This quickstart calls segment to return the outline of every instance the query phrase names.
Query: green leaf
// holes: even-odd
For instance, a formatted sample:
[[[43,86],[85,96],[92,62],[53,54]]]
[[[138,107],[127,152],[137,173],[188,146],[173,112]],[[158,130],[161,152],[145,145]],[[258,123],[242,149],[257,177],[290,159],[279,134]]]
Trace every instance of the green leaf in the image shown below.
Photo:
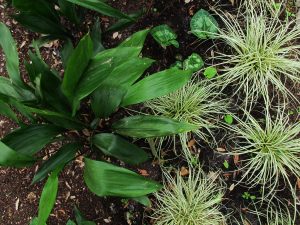
[[[144,138],[159,137],[168,136],[172,135],[191,131],[197,129],[198,127],[194,125],[182,122],[179,122],[175,120],[163,117],[157,116],[142,116],[133,116],[122,119],[116,122],[112,126],[114,131],[122,135],[127,136],[139,138]]]
[[[93,43],[91,39],[89,34],[86,34],[81,40],[70,56],[66,69],[62,85],[62,89],[64,94],[69,98],[70,102],[72,102],[76,88],[77,84],[79,81],[84,71],[88,65],[91,58],[93,54]]]
[[[41,125],[30,125],[15,130],[2,139],[3,144],[4,143],[12,149],[17,152],[23,154],[31,156],[40,150],[53,140],[53,138],[59,134],[63,131],[62,129],[52,125],[45,124]]]
[[[38,217],[38,221],[37,225],[43,225],[46,223],[49,216],[54,206],[56,199],[58,188],[58,172],[56,171],[50,175],[43,189],[40,200],[39,205]]]
[[[18,123],[19,123],[19,121],[16,115],[12,109],[11,110],[10,106],[1,100],[0,101],[0,115],[6,116],[7,117],[13,120]]]
[[[196,72],[200,70],[204,65],[204,61],[202,60],[201,56],[196,53],[192,53],[185,61],[184,59],[183,66],[184,70],[191,70],[192,72]]]
[[[77,224],[73,221],[71,220],[68,220],[66,224],[67,225],[75,225]]]
[[[215,38],[216,34],[218,31],[219,27],[217,22],[215,18],[207,11],[203,9],[200,9],[193,17],[191,20],[190,24],[191,32],[200,39],[211,39]]]
[[[233,120],[233,116],[228,114],[224,116],[224,121],[228,124],[232,124],[234,119]]]
[[[21,79],[19,68],[19,61],[17,49],[16,44],[9,30],[6,26],[5,24],[0,22],[0,45],[2,48],[5,56],[6,66],[7,71],[9,75],[9,76],[13,82],[14,83],[20,87],[24,87],[24,83]]]
[[[142,30],[135,33],[122,42],[118,47],[139,47],[141,51],[142,49],[145,41],[148,34],[150,30],[148,29],[144,29],[146,30]]]
[[[94,55],[95,55],[100,52],[106,49],[104,47],[102,44],[102,36],[101,23],[98,18],[94,23],[94,24],[91,31],[91,38],[93,42],[94,50]]]
[[[87,221],[86,219],[82,214],[76,206],[74,209],[74,210],[76,221],[78,225],[96,225],[96,223],[91,221]]]
[[[112,7],[100,0],[66,0],[68,1],[81,6],[98,12],[104,15],[121,19],[124,18],[131,20],[133,19],[129,16]]]
[[[51,172],[55,170],[57,168],[61,166],[66,164],[73,159],[74,159],[76,153],[81,146],[79,143],[69,143],[60,148],[61,149],[47,160],[47,161],[43,163],[35,175],[33,179],[32,184],[33,184],[42,180]]]
[[[9,79],[2,76],[0,76],[0,94],[2,94],[6,96],[11,97],[13,98],[21,101],[23,98],[16,90],[16,89],[13,85]]]
[[[110,133],[103,133],[95,135],[92,139],[92,143],[98,148],[105,154],[116,158],[125,162],[126,163],[134,165],[142,163],[148,160],[148,154],[143,150],[137,146],[118,136]]]
[[[131,199],[147,207],[151,207],[151,203],[150,199],[146,196],[142,196],[140,197],[136,197]]]
[[[229,164],[227,160],[226,159],[223,163],[224,166],[227,170],[229,168]]]
[[[72,22],[78,25],[80,24],[80,19],[77,14],[75,5],[65,0],[58,0],[58,3],[60,8],[60,12]]]
[[[127,15],[132,18],[131,20],[126,18],[124,19],[120,19],[115,23],[112,25],[105,31],[106,33],[109,32],[119,31],[126,28],[127,27],[135,23],[137,19],[143,15],[143,11],[141,9],[141,11],[131,14]]]
[[[151,31],[151,33],[154,39],[164,48],[171,45],[175,46],[177,49],[179,46],[179,44],[177,40],[176,41],[177,37],[176,33],[167,25],[165,25],[167,24],[161,25],[154,27]]]
[[[109,164],[104,162],[91,160],[92,159],[85,158],[85,163],[84,178],[85,182],[90,190],[98,196],[102,197],[105,196],[115,196],[129,198],[138,197],[146,195],[154,192],[158,190],[162,187],[159,183],[149,180],[129,170]]]
[[[170,93],[180,88],[187,83],[191,76],[192,72],[188,70],[186,71],[180,70],[176,68],[170,68],[170,69],[159,72],[151,75],[136,83],[130,87],[121,105],[126,106],[136,104],[162,96]]]
[[[74,48],[71,40],[69,39],[67,39],[64,44],[60,52],[61,58],[64,68],[66,68],[67,65],[71,55],[74,50]]]
[[[15,151],[1,141],[0,142],[0,166],[18,167],[22,167],[31,166],[35,161],[35,159],[33,157],[26,155],[20,153]]]
[[[210,79],[216,76],[217,74],[217,69],[214,67],[207,67],[204,72],[204,76],[208,79]]]
[[[120,105],[122,100],[125,95],[127,91],[126,89],[121,86],[113,85],[103,85],[93,92],[91,104],[94,113],[95,113],[96,117],[104,118],[108,118],[111,114],[115,112]]]

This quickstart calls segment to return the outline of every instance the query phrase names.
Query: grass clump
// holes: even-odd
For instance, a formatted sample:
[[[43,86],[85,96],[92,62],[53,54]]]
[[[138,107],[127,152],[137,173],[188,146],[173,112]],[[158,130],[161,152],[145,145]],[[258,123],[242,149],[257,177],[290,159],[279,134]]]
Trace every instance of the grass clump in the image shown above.
[[[198,126],[198,129],[192,132],[201,139],[208,142],[208,137],[213,137],[213,129],[218,127],[217,123],[221,115],[224,115],[228,106],[229,100],[221,98],[220,93],[213,83],[209,83],[206,81],[198,81],[195,78],[182,88],[168,95],[146,102],[145,106],[151,109],[153,114],[171,118],[182,122],[186,122]],[[181,133],[179,136],[185,155],[188,160],[191,157],[187,145],[189,138],[189,133]],[[165,140],[160,138],[159,142],[161,143]]]
[[[290,124],[289,119],[283,112],[277,111],[276,118],[272,118],[269,113],[267,113],[263,122],[260,121],[254,118],[248,113],[246,113],[248,118],[246,122],[236,118],[238,125],[230,127],[234,134],[234,138],[233,155],[241,155],[243,160],[241,170],[243,171],[242,180],[244,182],[251,187],[258,185],[262,185],[262,195],[266,197],[274,194],[279,185],[280,178],[281,178],[293,193],[293,185],[290,180],[290,175],[294,175],[296,177],[300,177],[300,140],[299,136],[300,130],[300,123]],[[264,193],[266,188],[268,188],[268,194]]]
[[[297,58],[299,55],[300,46],[294,42],[300,37],[300,29],[292,23],[284,22],[280,21],[277,17],[270,18],[261,10],[249,6],[245,13],[239,16],[244,18],[244,23],[240,21],[238,16],[234,18],[224,14],[218,13],[224,24],[224,29],[220,30],[219,38],[223,40],[230,49],[227,53],[219,53],[214,59],[221,60],[221,64],[225,64],[220,80],[225,87],[230,85],[234,86],[234,95],[238,95],[244,102],[245,109],[251,109],[254,104],[261,96],[267,108],[271,105],[272,98],[269,92],[271,85],[274,91],[278,92],[285,98],[289,97],[296,98],[285,85],[285,80],[291,80],[295,84],[300,82],[300,62]]]
[[[153,217],[156,225],[198,225],[202,224],[209,225],[222,225],[226,224],[225,216],[220,211],[221,204],[225,189],[216,181],[216,178],[210,177],[204,173],[201,169],[197,170],[190,170],[190,173],[186,179],[178,174],[176,178],[173,178],[170,174],[166,174],[165,188],[160,192],[156,193],[157,203]]]

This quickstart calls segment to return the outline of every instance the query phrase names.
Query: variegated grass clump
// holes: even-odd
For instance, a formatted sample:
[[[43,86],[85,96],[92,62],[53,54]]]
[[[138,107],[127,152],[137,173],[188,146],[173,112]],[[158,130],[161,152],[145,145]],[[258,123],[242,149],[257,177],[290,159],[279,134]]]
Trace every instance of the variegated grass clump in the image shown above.
[[[229,103],[228,99],[221,98],[220,93],[214,83],[209,83],[206,81],[198,81],[197,79],[193,79],[182,88],[168,95],[149,101],[144,105],[149,108],[150,108],[155,115],[160,115],[180,121],[189,123],[198,126],[198,129],[193,131],[194,134],[200,138],[208,142],[208,137],[213,137],[213,129],[218,127],[217,123],[219,119],[219,117],[225,113]],[[185,156],[188,161],[191,157],[190,152],[187,146],[187,143],[189,139],[189,133],[182,133],[178,135],[182,145]],[[162,142],[166,139],[160,139],[157,141],[158,150],[160,150]],[[175,136],[171,139],[175,144]]]
[[[221,203],[225,190],[220,183],[216,181],[217,177],[210,177],[199,168],[198,170],[190,170],[190,173],[186,179],[178,174],[175,179],[168,173],[165,174],[166,180],[164,189],[160,192],[156,193],[157,203],[154,212],[153,218],[156,225],[207,225],[226,225],[226,217],[220,211]]]
[[[251,7],[244,14],[240,16],[244,19],[244,23],[239,20],[239,17],[231,17],[226,14],[218,13],[224,24],[224,29],[220,29],[219,37],[231,50],[227,53],[219,53],[213,58],[221,61],[221,65],[227,65],[223,69],[223,74],[219,75],[220,83],[224,87],[231,85],[234,87],[234,94],[240,97],[244,102],[244,108],[249,110],[261,96],[267,108],[271,106],[272,96],[269,90],[272,86],[272,92],[280,93],[283,98],[291,97],[296,100],[290,89],[285,86],[285,81],[289,80],[296,84],[300,82],[300,61],[298,61],[300,45],[295,42],[300,36],[300,29],[293,23],[282,22],[276,17],[269,18],[264,11]]]
[[[243,173],[242,176],[242,181],[251,187],[262,185],[262,195],[265,197],[269,197],[275,193],[277,188],[279,188],[279,182],[281,177],[292,193],[294,193],[294,184],[292,184],[290,180],[291,176],[300,177],[300,140],[299,136],[300,130],[300,123],[290,124],[289,119],[283,112],[279,110],[273,119],[267,111],[264,121],[259,121],[252,117],[249,113],[245,112],[247,118],[246,122],[236,118],[238,124],[235,126],[230,126],[234,136],[232,140],[234,144],[232,154],[235,155],[241,155],[244,159],[241,161],[242,165],[241,169]],[[265,192],[267,188],[269,192]]]

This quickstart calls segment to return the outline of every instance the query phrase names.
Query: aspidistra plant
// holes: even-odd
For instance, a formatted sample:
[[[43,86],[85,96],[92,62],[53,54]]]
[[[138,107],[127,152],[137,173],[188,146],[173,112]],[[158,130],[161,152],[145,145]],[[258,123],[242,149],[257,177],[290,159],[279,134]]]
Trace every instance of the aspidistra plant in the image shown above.
[[[149,160],[148,153],[139,147],[131,143],[129,138],[150,138],[170,135],[193,130],[195,126],[162,117],[154,116],[136,115],[123,118],[113,123],[110,129],[102,130],[99,125],[99,119],[108,118],[120,108],[140,103],[162,96],[178,89],[188,82],[193,72],[172,68],[147,76],[143,79],[144,72],[155,61],[140,56],[144,42],[149,30],[143,30],[134,34],[115,48],[95,51],[94,42],[89,34],[85,35],[74,50],[70,49],[65,60],[65,71],[62,78],[41,59],[39,52],[29,53],[30,61],[24,64],[30,81],[25,83],[20,75],[18,54],[16,49],[16,45],[8,29],[4,24],[0,23],[0,44],[6,57],[6,66],[9,78],[0,76],[0,114],[10,118],[19,124],[19,128],[6,135],[0,142],[0,166],[19,167],[31,166],[41,159],[34,157],[48,144],[59,141],[66,143],[48,159],[42,162],[33,179],[33,183],[38,182],[49,176],[42,194],[38,216],[38,224],[45,224],[55,202],[58,183],[58,175],[67,163],[75,159],[79,151],[84,155],[84,180],[89,189],[98,196],[117,196],[134,199],[144,204],[148,203],[146,195],[154,192],[162,188],[160,184],[145,178],[127,169],[102,161],[98,161],[88,158],[88,152],[83,151],[83,145],[90,145],[92,150],[119,159],[126,163],[135,165]],[[90,131],[92,137],[86,138],[81,134],[74,142],[68,132],[76,130],[79,134],[84,129]],[[85,109],[90,106],[93,117],[88,123],[83,118],[82,103]],[[23,123],[15,113],[13,109],[29,119],[29,123]]]

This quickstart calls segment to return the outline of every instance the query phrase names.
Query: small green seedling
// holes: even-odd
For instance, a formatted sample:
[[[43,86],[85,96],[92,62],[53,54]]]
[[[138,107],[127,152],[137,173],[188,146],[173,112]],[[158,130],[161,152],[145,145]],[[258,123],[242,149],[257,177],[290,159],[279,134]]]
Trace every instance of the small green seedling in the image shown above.
[[[184,60],[183,65],[183,69],[186,70],[191,70],[192,72],[196,72],[200,70],[204,65],[204,62],[200,55],[196,53],[192,53],[188,58]]]
[[[233,116],[229,114],[228,114],[224,116],[224,121],[228,124],[232,124],[233,122]]]
[[[208,79],[210,79],[216,76],[217,74],[217,69],[214,67],[207,67],[204,72],[204,76]]]
[[[242,196],[243,199],[248,200],[255,200],[256,198],[256,196],[254,195],[252,195],[248,192],[244,192]]]
[[[173,67],[180,69],[183,69],[183,63],[180,61],[176,61],[175,63],[170,66]]]
[[[229,169],[229,164],[227,160],[224,160],[223,165],[226,169]]]
[[[154,27],[151,31],[151,33],[154,39],[164,48],[171,45],[175,46],[177,49],[179,46],[179,44],[177,40],[177,34],[167,25],[165,24]]]

